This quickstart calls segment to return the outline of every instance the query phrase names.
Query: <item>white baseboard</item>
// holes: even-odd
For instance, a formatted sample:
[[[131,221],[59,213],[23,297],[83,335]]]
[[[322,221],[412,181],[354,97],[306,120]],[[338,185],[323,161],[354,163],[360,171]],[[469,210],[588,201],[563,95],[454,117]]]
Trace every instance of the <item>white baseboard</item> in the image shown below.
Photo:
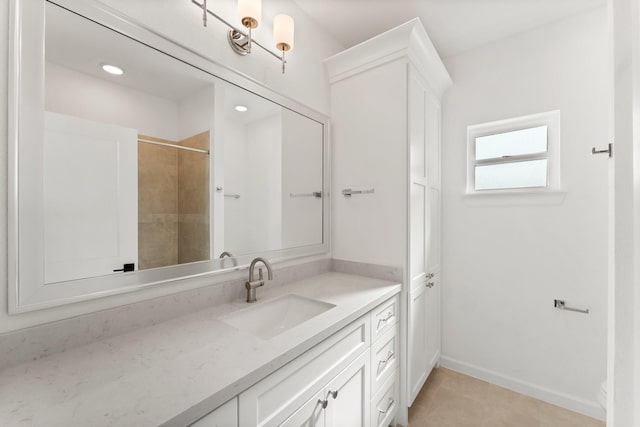
[[[543,401],[593,418],[604,421],[606,417],[605,411],[596,401],[597,390],[594,390],[594,401],[589,401],[511,377],[486,369],[450,358],[446,356],[442,356],[440,360],[440,366],[477,378],[513,391],[524,394]]]

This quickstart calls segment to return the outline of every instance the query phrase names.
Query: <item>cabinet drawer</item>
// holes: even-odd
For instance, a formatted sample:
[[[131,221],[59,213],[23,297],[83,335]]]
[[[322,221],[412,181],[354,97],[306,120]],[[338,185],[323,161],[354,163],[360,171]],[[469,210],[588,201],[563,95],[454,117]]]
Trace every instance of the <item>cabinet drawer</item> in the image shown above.
[[[379,391],[372,400],[371,413],[371,426],[376,427],[387,427],[395,416],[398,410],[399,394],[399,385],[397,369],[390,378],[388,378]]]
[[[399,348],[399,343],[398,324],[396,324],[377,340],[372,346],[371,359],[372,385],[372,393],[375,394],[389,377],[394,373],[398,366]]]
[[[300,407],[322,389],[326,383],[352,362],[370,346],[370,330],[369,316],[365,315],[316,346],[245,391],[240,394],[240,427],[275,426],[283,422],[295,409]]]
[[[375,342],[377,338],[393,327],[397,321],[399,310],[399,298],[397,294],[396,296],[379,305],[371,312],[372,320],[371,324],[372,336],[372,342]]]

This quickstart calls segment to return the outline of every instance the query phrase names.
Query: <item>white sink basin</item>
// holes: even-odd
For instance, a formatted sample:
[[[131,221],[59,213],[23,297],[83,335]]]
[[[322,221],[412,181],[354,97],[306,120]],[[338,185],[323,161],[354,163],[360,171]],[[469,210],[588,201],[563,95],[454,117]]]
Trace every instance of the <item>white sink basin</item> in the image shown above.
[[[279,298],[259,303],[220,318],[220,320],[236,328],[250,333],[255,336],[265,339],[269,339],[314,317],[336,306],[335,305],[320,301],[302,297],[297,295],[290,294]]]

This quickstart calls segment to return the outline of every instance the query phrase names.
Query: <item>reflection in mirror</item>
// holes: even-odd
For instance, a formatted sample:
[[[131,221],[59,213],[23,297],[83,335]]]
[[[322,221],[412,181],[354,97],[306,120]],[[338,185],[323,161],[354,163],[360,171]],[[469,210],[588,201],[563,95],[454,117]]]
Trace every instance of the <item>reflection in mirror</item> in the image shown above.
[[[232,258],[271,251],[326,245],[324,162],[324,124],[230,83],[56,5],[46,2],[43,135],[42,152],[20,158],[21,165],[43,164],[42,241],[44,284],[85,284],[82,280],[199,262],[197,272],[237,266],[237,260],[220,260],[210,266],[200,263],[232,254]],[[190,270],[176,270],[177,277],[168,272],[152,276],[154,281],[183,276]],[[108,290],[109,283],[100,279],[95,289]],[[140,280],[116,283],[144,283]]]
[[[209,148],[212,135],[214,84],[207,74],[54,5],[48,3],[46,12],[45,73],[45,281],[49,283],[108,274],[132,264],[138,269],[147,269],[210,259],[209,194]],[[117,74],[111,74],[105,65],[121,69]]]
[[[224,120],[220,134],[224,146],[215,153],[224,155],[224,249],[236,253],[246,254],[322,243],[322,128],[321,124],[234,86],[228,85],[217,94],[224,98]]]

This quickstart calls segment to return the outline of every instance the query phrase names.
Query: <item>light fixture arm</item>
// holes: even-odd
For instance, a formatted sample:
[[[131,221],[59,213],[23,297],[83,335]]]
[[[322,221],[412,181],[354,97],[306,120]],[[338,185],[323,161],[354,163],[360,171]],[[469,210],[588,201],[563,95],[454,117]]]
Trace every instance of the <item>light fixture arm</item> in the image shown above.
[[[243,55],[250,53],[252,44],[256,45],[282,62],[282,69],[284,74],[284,72],[286,62],[284,58],[284,51],[282,56],[267,48],[251,37],[251,28],[246,32],[239,28],[231,24],[223,18],[218,15],[207,8],[207,0],[200,2],[196,0],[192,0],[192,3],[196,5],[203,10],[203,26],[207,27],[207,14],[212,16],[230,28],[228,35],[228,40],[234,52]]]
[[[207,0],[203,0],[202,8],[203,12],[203,26],[206,27],[207,25],[207,10],[208,12],[207,4]]]

